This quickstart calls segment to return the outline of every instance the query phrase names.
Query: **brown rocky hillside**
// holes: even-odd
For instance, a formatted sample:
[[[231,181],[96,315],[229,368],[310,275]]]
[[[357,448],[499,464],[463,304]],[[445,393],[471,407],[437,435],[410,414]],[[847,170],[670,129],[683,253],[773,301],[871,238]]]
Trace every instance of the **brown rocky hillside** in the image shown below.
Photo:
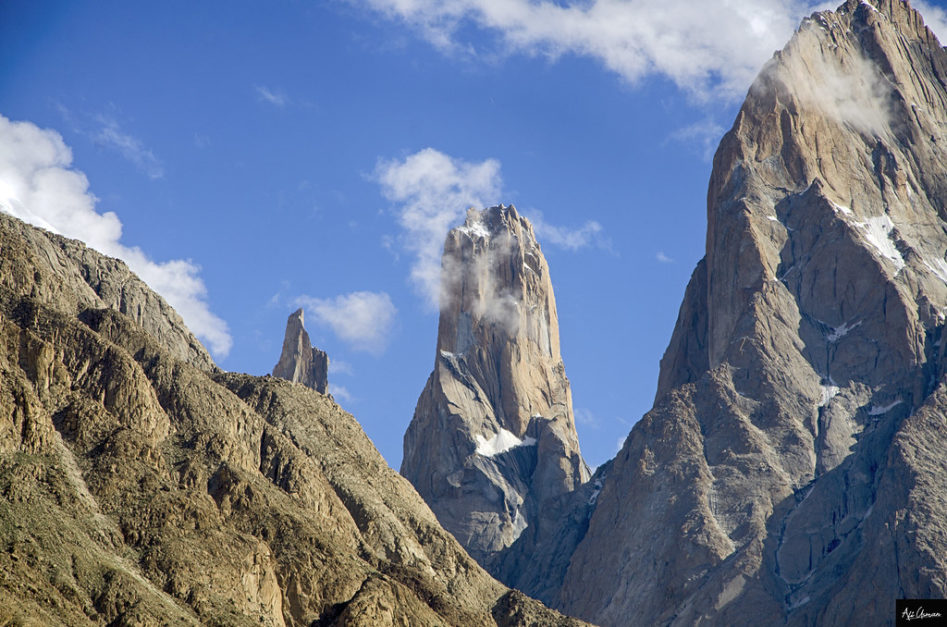
[[[221,372],[171,309],[121,264],[72,241],[38,230],[0,213],[0,624],[49,625],[515,625],[578,624],[493,581],[440,525],[410,484],[389,467],[353,418],[325,396],[298,383]]]

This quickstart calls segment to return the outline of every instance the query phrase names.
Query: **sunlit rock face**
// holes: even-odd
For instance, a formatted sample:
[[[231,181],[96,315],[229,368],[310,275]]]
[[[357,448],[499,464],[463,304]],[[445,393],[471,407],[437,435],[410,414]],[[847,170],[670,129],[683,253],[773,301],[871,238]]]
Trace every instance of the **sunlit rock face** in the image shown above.
[[[0,544],[0,625],[256,625],[272,627],[323,625],[370,626],[421,625],[581,625],[502,585],[485,572],[439,524],[417,492],[386,463],[356,421],[326,395],[282,379],[221,372],[172,309],[122,264],[73,241],[36,229],[0,212]]]
[[[273,370],[273,376],[300,383],[317,391],[324,394],[328,394],[328,376],[329,360],[327,354],[323,351],[312,347],[308,333],[304,326],[304,312],[300,308],[288,317],[281,355],[279,360]]]
[[[947,54],[916,12],[900,0],[854,1],[806,19],[788,45],[763,69],[715,156],[709,189],[706,254],[693,273],[661,370],[654,408],[633,428],[605,481],[586,536],[574,554],[559,597],[562,609],[604,625],[645,624],[776,624],[892,623],[895,598],[947,596],[947,384],[943,341],[947,285]]]
[[[558,514],[542,507],[565,494],[570,493],[588,479],[588,469],[581,457],[574,424],[570,389],[560,354],[558,323],[549,269],[530,224],[511,207],[499,206],[480,211],[469,210],[465,224],[449,232],[443,253],[441,309],[434,369],[418,401],[414,417],[405,435],[402,474],[412,482],[444,525],[480,563],[491,566],[529,528],[531,536]]]

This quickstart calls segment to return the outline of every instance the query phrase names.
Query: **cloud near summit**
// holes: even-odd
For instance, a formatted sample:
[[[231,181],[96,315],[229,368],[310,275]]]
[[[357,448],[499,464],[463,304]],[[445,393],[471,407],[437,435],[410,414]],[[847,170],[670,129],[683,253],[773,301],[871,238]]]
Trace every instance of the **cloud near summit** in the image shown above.
[[[451,157],[432,148],[426,148],[401,160],[380,161],[376,169],[375,176],[386,198],[396,204],[396,212],[401,230],[400,242],[414,257],[410,277],[418,292],[432,308],[438,308],[440,285],[440,262],[444,239],[450,228],[459,224],[467,208],[487,206],[499,202],[501,183],[499,160],[491,159],[473,163]]]
[[[295,302],[305,307],[306,313],[317,323],[328,327],[341,339],[357,350],[363,350],[377,355],[383,353],[388,343],[397,311],[388,294],[384,292],[357,291],[330,298],[315,298],[308,296],[301,296]]]
[[[503,198],[500,162],[492,158],[477,162],[470,162],[448,155],[429,147],[401,159],[381,160],[376,167],[374,176],[385,198],[392,202],[401,230],[398,240],[401,246],[413,256],[410,278],[418,293],[431,309],[438,309],[440,301],[442,268],[441,259],[445,238],[450,229],[463,223],[466,209],[472,207],[480,209],[499,204]],[[593,244],[607,249],[608,241],[599,222],[589,221],[579,228],[562,227],[547,222],[539,211],[527,211],[523,213],[531,220],[541,241],[573,251]]]
[[[800,0],[706,0],[698,4],[690,0],[584,0],[565,3],[527,0],[351,0],[389,17],[402,21],[415,28],[434,45],[445,50],[469,50],[474,43],[463,38],[464,26],[471,25],[495,34],[505,52],[545,56],[553,59],[566,54],[593,58],[631,84],[652,74],[667,77],[688,93],[702,100],[714,97],[741,98],[763,63],[785,44],[802,18],[815,10],[829,8],[831,3]]]

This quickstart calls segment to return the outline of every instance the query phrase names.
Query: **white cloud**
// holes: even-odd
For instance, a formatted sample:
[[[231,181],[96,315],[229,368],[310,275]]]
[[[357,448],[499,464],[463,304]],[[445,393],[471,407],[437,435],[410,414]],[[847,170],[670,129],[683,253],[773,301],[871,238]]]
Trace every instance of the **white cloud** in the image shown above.
[[[353,398],[352,394],[344,387],[339,385],[333,384],[329,384],[329,391],[333,397],[341,401],[347,402],[351,402]]]
[[[450,228],[462,223],[467,209],[471,207],[481,208],[497,205],[503,191],[499,160],[489,159],[479,162],[468,162],[445,154],[432,148],[426,148],[401,160],[380,161],[374,173],[385,197],[396,204],[396,210],[402,231],[400,242],[414,257],[411,270],[411,279],[418,292],[432,309],[439,307],[442,275],[441,259],[445,238]],[[530,211],[529,217],[541,243],[573,250],[592,245],[607,249],[610,245],[599,222],[589,221],[579,228],[560,227],[546,222],[539,211]],[[383,241],[383,246],[392,251],[392,241]]]
[[[162,164],[152,151],[146,148],[139,139],[123,131],[117,121],[109,117],[99,116],[98,121],[100,128],[92,134],[92,139],[97,143],[117,151],[124,157],[150,178],[157,179],[164,176],[164,169]]]
[[[668,256],[662,251],[658,251],[656,255],[657,262],[666,263],[673,263],[674,260]]]
[[[139,247],[129,247],[119,242],[123,226],[114,212],[96,212],[97,199],[89,190],[89,182],[82,172],[71,167],[72,153],[59,134],[53,130],[40,128],[29,122],[13,122],[0,114],[0,209],[25,221],[68,237],[80,239],[100,252],[124,260],[131,269],[171,304],[195,334],[207,342],[216,356],[225,357],[233,344],[226,323],[211,312],[206,301],[206,289],[199,275],[199,268],[190,261],[175,260],[159,263],[152,261]]]
[[[326,299],[301,296],[296,302],[304,307],[316,323],[328,326],[341,339],[356,349],[378,354],[383,352],[388,342],[391,329],[397,311],[388,294],[363,291],[359,291]]]
[[[468,50],[473,42],[463,40],[464,27],[471,24],[496,34],[509,51],[555,58],[567,54],[594,58],[630,83],[650,75],[664,75],[683,89],[702,99],[715,95],[731,99],[741,97],[764,62],[786,43],[801,19],[820,4],[806,0],[706,0],[696,5],[692,0],[576,0],[569,2],[522,0],[354,0],[416,28],[435,45],[443,49]]]
[[[574,414],[576,423],[587,426],[587,427],[596,429],[600,426],[599,422],[591,410],[584,408],[576,407],[574,410]]]
[[[706,161],[710,162],[725,131],[724,127],[711,119],[706,119],[676,130],[668,138],[683,144],[687,146]]]
[[[343,375],[354,375],[354,370],[352,365],[344,361],[332,359],[329,364],[329,374],[334,375],[340,374]]]
[[[258,86],[254,86],[260,100],[261,100],[280,108],[283,107],[289,103],[289,99],[284,93],[279,90],[272,90],[264,86]]]
[[[855,50],[849,55],[816,55],[812,60],[801,54],[793,54],[793,49],[817,49],[823,37],[821,24],[814,21],[801,28],[788,47],[791,53],[772,60],[760,74],[760,79],[752,88],[790,93],[804,105],[839,123],[847,124],[860,131],[870,134],[881,134],[889,124],[890,114],[889,102],[892,87],[875,64]]]
[[[398,204],[398,217],[402,230],[402,243],[415,257],[411,270],[411,279],[418,291],[432,308],[438,308],[442,249],[445,236],[450,228],[461,221],[466,209],[471,206],[482,207],[499,202],[501,182],[500,164],[495,158],[473,163],[453,158],[432,148],[426,148],[402,160],[382,161],[377,165],[375,175],[387,199]]]
[[[598,222],[590,220],[580,227],[574,228],[557,226],[547,223],[540,212],[530,212],[527,217],[532,222],[536,234],[541,244],[549,244],[573,251],[592,245],[607,249],[611,246],[603,234],[603,228]]]
[[[926,24],[934,33],[943,46],[947,41],[947,11],[924,0],[913,0],[911,3],[913,7],[919,11],[924,18]]]

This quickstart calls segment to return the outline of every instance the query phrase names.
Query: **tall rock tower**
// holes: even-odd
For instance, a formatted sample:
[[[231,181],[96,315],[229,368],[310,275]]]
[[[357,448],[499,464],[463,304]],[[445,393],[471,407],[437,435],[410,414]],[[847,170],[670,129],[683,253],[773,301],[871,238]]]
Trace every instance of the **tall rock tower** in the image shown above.
[[[716,154],[709,186],[706,255],[693,272],[661,370],[654,408],[632,430],[606,478],[586,535],[572,556],[559,607],[601,625],[652,624],[894,624],[896,598],[944,598],[947,590],[947,271],[947,53],[911,6],[902,0],[848,1],[836,11],[813,14],[763,70]]]
[[[328,394],[328,373],[329,359],[325,352],[313,347],[308,334],[304,326],[304,314],[302,309],[298,309],[288,317],[281,355],[272,372],[273,376],[301,383],[324,394]]]
[[[589,478],[588,469],[579,452],[569,385],[560,354],[557,313],[548,266],[528,220],[519,216],[514,207],[500,206],[480,211],[469,209],[465,225],[449,231],[443,253],[441,309],[434,369],[422,393],[404,440],[404,455],[401,471],[424,497],[441,522],[479,562],[488,566],[528,528],[543,525],[543,518],[555,515],[541,506],[573,490]]]

